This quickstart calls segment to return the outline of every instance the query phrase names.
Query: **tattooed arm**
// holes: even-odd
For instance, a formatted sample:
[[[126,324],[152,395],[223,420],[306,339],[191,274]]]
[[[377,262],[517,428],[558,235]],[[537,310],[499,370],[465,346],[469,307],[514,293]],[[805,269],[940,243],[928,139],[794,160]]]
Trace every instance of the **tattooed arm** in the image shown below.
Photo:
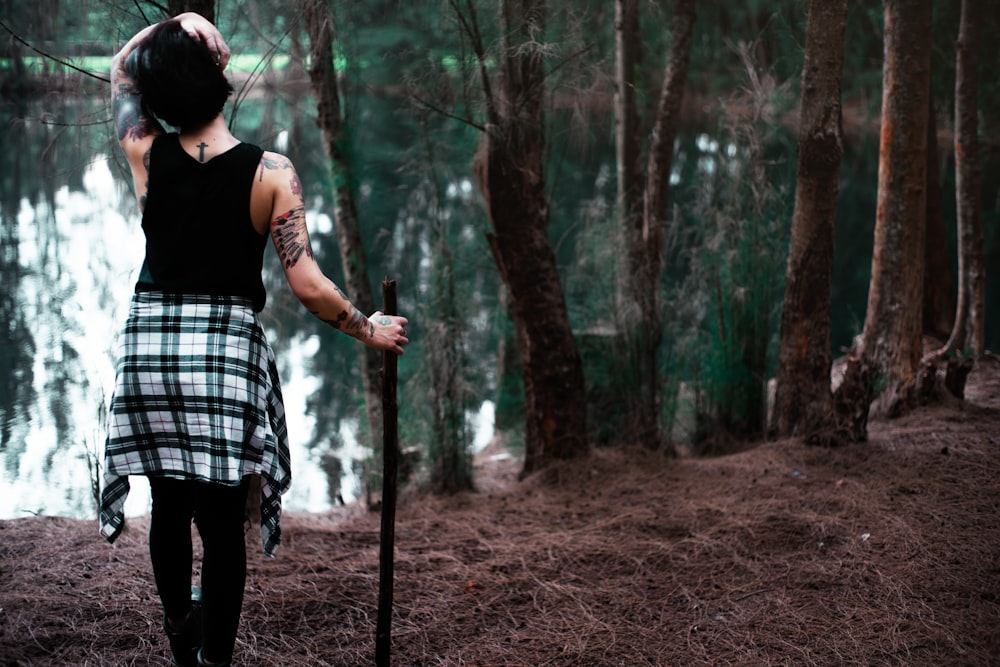
[[[130,166],[136,195],[140,208],[144,208],[148,184],[148,162],[149,152],[153,139],[164,131],[155,118],[146,115],[141,102],[141,95],[132,77],[126,70],[126,62],[128,58],[151,30],[153,25],[137,33],[113,58],[111,66],[112,114],[117,139],[124,152]]]
[[[300,183],[292,164],[286,157],[267,151],[261,159],[255,191],[270,193],[269,229],[274,246],[292,291],[308,310],[324,322],[374,348],[389,350],[399,354],[408,342],[405,331],[407,318],[398,316],[387,316],[378,311],[368,318],[355,307],[339,287],[324,274],[313,256],[305,216],[304,202]]]

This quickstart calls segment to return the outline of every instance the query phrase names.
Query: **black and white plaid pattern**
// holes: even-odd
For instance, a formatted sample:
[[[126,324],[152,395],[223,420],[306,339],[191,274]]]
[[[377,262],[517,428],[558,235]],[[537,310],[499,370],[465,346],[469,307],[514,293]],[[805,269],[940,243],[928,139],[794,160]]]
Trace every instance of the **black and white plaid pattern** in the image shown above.
[[[264,553],[271,557],[280,543],[281,495],[290,487],[290,463],[284,409],[274,356],[250,301],[243,298],[139,292],[133,296],[120,344],[115,385],[109,410],[100,519],[101,534],[113,542],[124,525],[123,507],[129,490],[128,475],[156,475],[234,485],[247,475],[261,474],[261,528]]]

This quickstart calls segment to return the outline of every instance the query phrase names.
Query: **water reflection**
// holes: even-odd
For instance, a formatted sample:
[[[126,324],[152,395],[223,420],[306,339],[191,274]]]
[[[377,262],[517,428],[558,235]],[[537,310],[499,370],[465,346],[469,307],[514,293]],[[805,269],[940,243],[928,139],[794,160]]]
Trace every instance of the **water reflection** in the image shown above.
[[[77,189],[65,184],[35,202],[23,196],[11,212],[11,198],[5,198],[2,213],[5,246],[4,275],[16,278],[2,287],[9,345],[0,354],[12,371],[0,400],[2,429],[0,479],[5,492],[0,500],[0,516],[11,517],[28,511],[76,516],[93,514],[94,464],[103,429],[104,388],[110,386],[113,370],[111,345],[130,290],[130,276],[143,245],[133,222],[121,213],[132,197],[116,183],[106,157],[97,155],[85,167]]]
[[[131,193],[113,176],[107,155],[94,156],[83,174],[80,191],[63,185],[49,201],[33,205],[23,198],[15,216],[3,208],[4,238],[2,302],[5,342],[0,352],[4,381],[0,402],[0,489],[0,518],[13,518],[30,512],[92,518],[95,506],[94,492],[104,435],[104,410],[114,371],[114,340],[124,316],[144,247]],[[337,452],[296,450],[294,443],[309,441],[313,419],[306,414],[307,398],[319,382],[305,371],[303,361],[315,354],[319,341],[314,337],[296,337],[281,348],[289,426],[293,439],[293,487],[285,506],[291,510],[319,511],[329,507],[331,494],[320,462],[331,456],[349,459],[341,465],[348,474],[341,480],[340,495],[348,502],[358,494],[351,477],[350,457],[365,455],[345,421],[339,440],[349,445]],[[143,479],[133,480],[137,493],[130,494],[129,514],[144,513],[149,507]]]
[[[104,428],[104,410],[113,379],[114,345],[143,254],[139,216],[126,169],[110,127],[107,94],[103,88],[96,95],[55,94],[29,101],[0,98],[0,411],[0,519],[39,513],[92,518]],[[399,309],[417,322],[440,318],[428,260],[430,220],[452,220],[460,294],[456,297],[476,334],[465,341],[464,382],[471,388],[461,403],[470,407],[468,431],[474,435],[473,452],[486,445],[493,433],[492,407],[499,329],[495,324],[497,279],[481,227],[486,225],[464,166],[475,145],[476,135],[446,119],[433,132],[442,138],[433,158],[440,165],[459,165],[440,169],[442,182],[456,184],[440,202],[425,169],[400,169],[413,163],[425,143],[413,140],[428,129],[402,120],[397,101],[377,94],[359,101],[356,143],[368,150],[357,192],[370,224],[362,231],[375,285],[386,275],[410,277],[400,295]],[[291,446],[293,483],[284,507],[294,511],[322,511],[338,498],[348,502],[362,495],[359,461],[370,456],[356,419],[363,416],[357,344],[318,322],[293,297],[271,248],[264,258],[268,303],[261,318],[275,352],[282,381]],[[280,147],[296,165],[305,192],[314,253],[334,281],[342,277],[328,194],[329,174],[309,96],[271,90],[244,98],[233,121],[235,135],[263,147]],[[400,406],[409,446],[426,448],[425,387],[417,381]],[[422,371],[419,337],[400,364],[400,389]],[[137,478],[126,511],[133,515],[149,509],[142,478]]]
[[[144,247],[135,201],[107,138],[107,125],[76,124],[78,135],[36,120],[48,116],[41,108],[32,109],[30,120],[0,108],[4,161],[0,183],[0,332],[0,519],[36,513],[89,518],[95,517],[95,493],[104,436],[104,412],[114,373],[114,341],[125,315]],[[317,383],[303,368],[318,346],[315,336],[285,330],[275,348],[281,365],[292,444],[294,485],[285,502],[288,510],[320,511],[329,507],[331,495],[350,501],[358,494],[351,458],[365,455],[354,439],[350,422],[342,422],[337,451],[307,451],[303,443],[312,442],[312,419],[306,415],[307,399]],[[60,108],[60,118],[100,118],[106,108],[99,99],[75,109],[70,101]],[[149,511],[144,479],[135,477],[126,512],[133,515]],[[331,492],[324,469],[333,457],[344,472],[336,492]]]

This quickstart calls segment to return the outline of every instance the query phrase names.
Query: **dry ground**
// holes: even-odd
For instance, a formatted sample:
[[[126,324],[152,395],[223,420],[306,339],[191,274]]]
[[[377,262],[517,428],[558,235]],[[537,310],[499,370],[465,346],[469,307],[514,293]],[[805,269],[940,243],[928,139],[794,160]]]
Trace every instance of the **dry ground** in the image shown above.
[[[405,497],[397,515],[392,659],[397,666],[874,665],[1000,665],[1000,363],[990,357],[970,377],[967,403],[929,407],[898,420],[873,422],[868,443],[833,449],[809,447],[793,441],[768,442],[726,457],[671,460],[645,452],[600,451],[555,479],[516,480],[516,463],[482,460],[479,493],[446,499]],[[35,516],[0,523],[0,665],[167,665],[167,649],[146,555],[145,520],[136,520],[114,547],[99,539],[95,522]],[[238,659],[244,665],[373,665],[377,603],[379,516],[349,508],[324,515],[288,515],[284,521],[285,542],[276,560],[263,559],[254,534]]]

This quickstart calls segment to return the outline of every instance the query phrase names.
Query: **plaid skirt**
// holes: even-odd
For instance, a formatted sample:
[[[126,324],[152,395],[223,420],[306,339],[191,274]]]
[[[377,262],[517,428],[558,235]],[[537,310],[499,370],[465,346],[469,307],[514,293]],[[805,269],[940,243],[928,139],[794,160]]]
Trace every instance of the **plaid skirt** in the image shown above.
[[[104,484],[101,495],[100,532],[112,543],[124,528],[124,505],[129,489],[128,475],[160,476],[237,486],[245,475],[261,475],[261,532],[264,553],[272,557],[280,542],[281,495],[290,487],[291,477],[284,409],[274,356],[250,301],[242,298],[141,292],[134,295],[119,343],[115,385],[109,408],[104,459]]]

